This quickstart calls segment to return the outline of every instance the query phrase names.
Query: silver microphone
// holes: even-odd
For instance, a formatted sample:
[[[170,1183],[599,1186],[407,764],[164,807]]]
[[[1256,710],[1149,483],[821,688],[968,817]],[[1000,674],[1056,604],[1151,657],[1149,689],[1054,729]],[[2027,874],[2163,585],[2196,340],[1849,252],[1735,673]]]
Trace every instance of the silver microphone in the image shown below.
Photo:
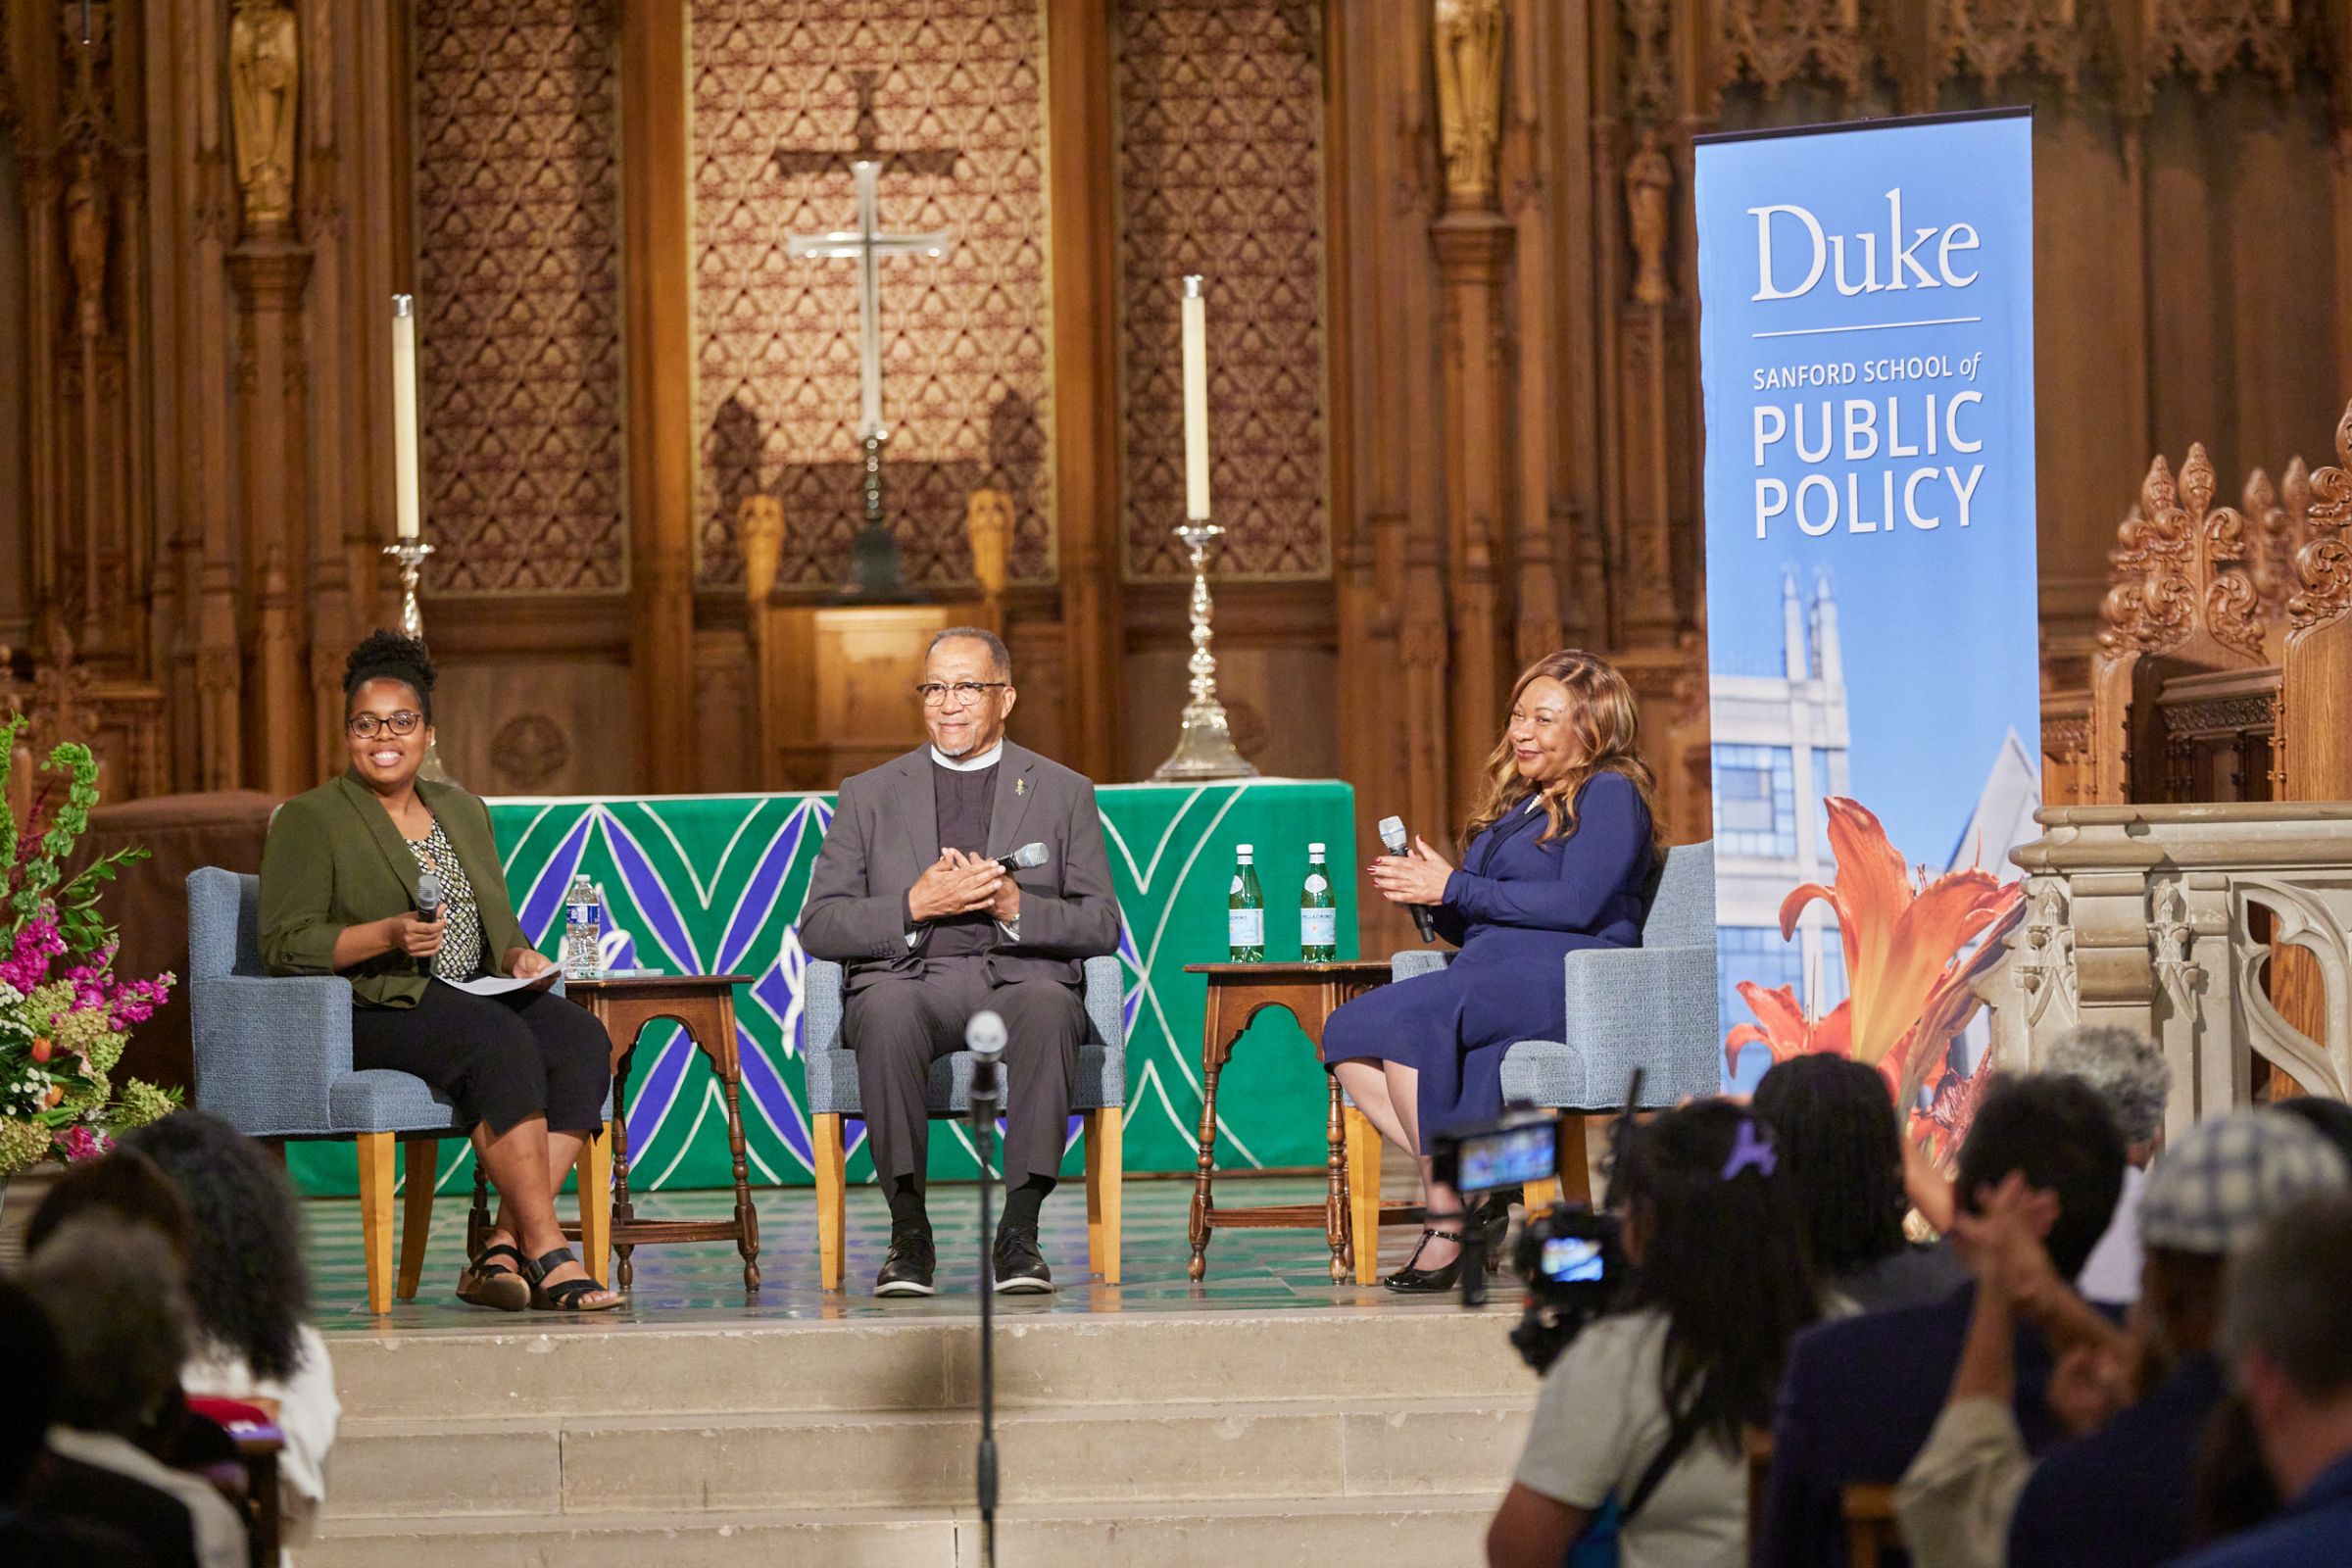
[[[1409,841],[1400,816],[1392,815],[1382,818],[1378,825],[1379,836],[1390,855],[1401,857],[1408,853]],[[1434,919],[1430,907],[1422,905],[1408,905],[1409,909],[1421,939],[1425,944],[1435,941]]]
[[[1007,1039],[1006,1026],[999,1013],[989,1009],[982,1009],[972,1015],[967,1024],[964,1040],[965,1048],[986,1062],[993,1063],[1000,1060]]]
[[[991,1115],[1002,1096],[1001,1061],[1007,1038],[1006,1026],[999,1013],[983,1008],[971,1016],[965,1029],[964,1044],[976,1058],[970,1093],[976,1108],[985,1108]]]
[[[435,872],[426,871],[419,875],[416,892],[416,906],[418,915],[428,922],[438,918],[446,895],[440,879]],[[427,956],[416,959],[418,973],[430,976],[434,959]]]
[[[1010,854],[994,858],[999,865],[1008,872],[1039,867],[1047,863],[1050,858],[1050,852],[1042,842],[1032,842],[1021,847]]]

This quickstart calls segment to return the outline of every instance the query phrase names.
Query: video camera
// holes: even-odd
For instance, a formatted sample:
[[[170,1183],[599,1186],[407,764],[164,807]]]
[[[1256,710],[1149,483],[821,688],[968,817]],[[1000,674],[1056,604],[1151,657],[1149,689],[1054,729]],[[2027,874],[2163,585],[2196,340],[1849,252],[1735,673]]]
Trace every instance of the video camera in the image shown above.
[[[1525,1311],[1510,1335],[1511,1344],[1536,1372],[1544,1372],[1579,1332],[1617,1300],[1627,1273],[1620,1217],[1609,1209],[1605,1185],[1598,1208],[1560,1200],[1544,1213],[1529,1212],[1516,1240],[1512,1265],[1525,1290]],[[1437,1144],[1433,1150],[1434,1175],[1466,1197],[1558,1177],[1568,1124],[1557,1112],[1521,1108],[1485,1127],[1470,1129]],[[1626,1147],[1643,1076],[1639,1067],[1633,1072],[1624,1105],[1612,1124],[1604,1179],[1612,1177]],[[1482,1258],[1464,1257],[1463,1303],[1471,1308],[1484,1303],[1486,1272]]]

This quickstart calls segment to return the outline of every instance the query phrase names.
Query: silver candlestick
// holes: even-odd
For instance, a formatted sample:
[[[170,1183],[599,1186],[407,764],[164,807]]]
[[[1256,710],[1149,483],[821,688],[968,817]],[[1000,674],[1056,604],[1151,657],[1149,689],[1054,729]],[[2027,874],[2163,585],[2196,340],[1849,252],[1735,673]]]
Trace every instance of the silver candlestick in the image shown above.
[[[434,553],[434,547],[418,538],[402,537],[381,552],[399,562],[402,596],[400,631],[405,636],[420,642],[424,641],[418,595],[420,567],[425,559]],[[436,742],[428,744],[424,760],[419,769],[419,776],[431,782],[449,782],[449,776],[442,764]]]
[[[1216,697],[1211,622],[1212,603],[1206,575],[1207,551],[1224,530],[1204,520],[1185,523],[1174,531],[1188,549],[1194,575],[1190,604],[1192,653],[1189,659],[1190,698],[1183,711],[1181,735],[1174,751],[1152,776],[1160,781],[1190,781],[1257,776],[1259,769],[1239,754],[1232,741],[1226,710]]]

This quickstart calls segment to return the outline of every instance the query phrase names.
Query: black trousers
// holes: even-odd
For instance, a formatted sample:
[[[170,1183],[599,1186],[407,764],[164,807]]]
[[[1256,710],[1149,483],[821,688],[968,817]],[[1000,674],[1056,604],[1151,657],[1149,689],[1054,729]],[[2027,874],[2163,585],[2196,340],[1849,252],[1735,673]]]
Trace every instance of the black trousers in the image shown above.
[[[523,990],[493,997],[476,996],[434,980],[414,1009],[355,1005],[353,1027],[354,1065],[361,1069],[391,1068],[417,1076],[449,1097],[466,1123],[486,1123],[493,1138],[533,1115],[545,1115],[550,1131],[594,1133],[603,1127],[603,1108],[610,1082],[610,1042],[606,1031],[583,1007],[542,989]]]
[[[1008,1036],[1004,1057],[1007,1124],[1002,1157],[1006,1187],[1017,1187],[1032,1174],[1053,1177],[1059,1169],[1066,1141],[1072,1079],[1087,1027],[1083,1004],[1073,988],[1048,979],[991,986],[982,954],[929,963],[923,978],[886,978],[853,994],[846,1002],[844,1033],[858,1062],[860,1094],[875,1172],[885,1182],[910,1174],[920,1189],[925,1180],[929,1127],[927,1085],[932,1061],[962,1049],[965,1026],[974,1011],[991,1007],[1004,1018]]]

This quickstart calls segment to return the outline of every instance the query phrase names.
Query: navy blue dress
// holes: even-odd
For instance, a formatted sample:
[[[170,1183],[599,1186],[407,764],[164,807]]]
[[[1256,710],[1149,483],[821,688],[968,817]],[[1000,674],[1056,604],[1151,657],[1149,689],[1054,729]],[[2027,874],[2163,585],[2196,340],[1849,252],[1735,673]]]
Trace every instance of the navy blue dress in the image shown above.
[[[1506,1047],[1523,1040],[1560,1040],[1565,1028],[1564,956],[1578,949],[1638,947],[1655,869],[1651,820],[1632,781],[1615,771],[1597,773],[1579,791],[1576,827],[1567,837],[1542,843],[1548,816],[1523,805],[1475,838],[1435,912],[1438,932],[1461,950],[1445,971],[1416,976],[1373,991],[1336,1009],[1324,1028],[1324,1060],[1380,1059],[1410,1065],[1419,1072],[1418,1100],[1422,1140],[1494,1118],[1501,1112],[1500,1064]]]

